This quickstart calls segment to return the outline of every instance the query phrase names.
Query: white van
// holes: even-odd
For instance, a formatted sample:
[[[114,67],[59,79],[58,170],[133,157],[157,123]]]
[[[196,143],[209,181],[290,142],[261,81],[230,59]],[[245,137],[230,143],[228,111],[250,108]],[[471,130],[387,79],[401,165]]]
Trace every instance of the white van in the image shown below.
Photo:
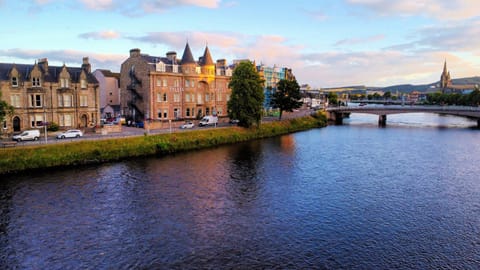
[[[35,141],[39,139],[40,137],[40,131],[38,130],[28,130],[24,131],[20,134],[13,136],[13,140],[20,142],[20,141],[29,140],[33,140]]]
[[[209,115],[211,116],[205,116],[200,120],[199,124],[200,128],[202,126],[212,125],[216,125],[218,122],[218,118],[217,116],[213,116]]]

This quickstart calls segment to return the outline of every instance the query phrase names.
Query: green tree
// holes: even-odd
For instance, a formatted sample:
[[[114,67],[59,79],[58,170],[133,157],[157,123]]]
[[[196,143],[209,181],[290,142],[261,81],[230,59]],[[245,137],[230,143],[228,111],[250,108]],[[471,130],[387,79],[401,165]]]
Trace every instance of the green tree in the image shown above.
[[[10,105],[1,99],[1,91],[0,93],[0,123],[2,123],[5,121],[5,117],[10,114],[13,114],[14,110],[13,106]]]
[[[282,116],[283,111],[291,112],[295,109],[302,107],[303,102],[300,101],[301,98],[300,87],[295,79],[289,80],[282,79],[278,82],[277,86],[277,90],[275,92],[272,97],[271,104],[274,108],[278,108],[280,111],[279,116],[280,121]]]
[[[333,92],[329,92],[327,96],[328,102],[329,104],[334,105],[338,105],[338,96],[337,94]]]
[[[263,85],[264,81],[260,77],[252,63],[246,61],[241,63],[234,69],[229,86],[232,90],[231,96],[228,102],[228,116],[232,119],[238,119],[239,121],[238,126],[249,127],[256,123],[259,127],[262,114],[264,98]]]
[[[384,99],[387,100],[391,99],[392,95],[390,91],[388,91],[384,93],[383,96]]]

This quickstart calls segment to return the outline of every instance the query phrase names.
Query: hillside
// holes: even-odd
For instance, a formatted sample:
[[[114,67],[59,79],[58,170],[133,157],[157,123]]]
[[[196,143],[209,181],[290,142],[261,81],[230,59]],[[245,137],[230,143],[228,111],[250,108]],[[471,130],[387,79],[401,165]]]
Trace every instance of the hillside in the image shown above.
[[[376,88],[384,92],[388,91],[393,92],[399,91],[400,92],[409,93],[413,91],[425,92],[434,88],[439,84],[439,81],[429,84],[417,85],[408,84],[389,86],[388,87]],[[474,77],[460,78],[456,79],[452,79],[452,83],[458,85],[467,84],[480,85],[480,76],[476,76]]]

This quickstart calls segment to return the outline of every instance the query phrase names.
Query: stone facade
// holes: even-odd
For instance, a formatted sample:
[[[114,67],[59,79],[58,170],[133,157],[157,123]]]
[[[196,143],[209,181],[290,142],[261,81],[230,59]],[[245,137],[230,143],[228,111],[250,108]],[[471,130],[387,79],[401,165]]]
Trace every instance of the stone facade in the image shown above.
[[[130,57],[122,63],[120,72],[121,104],[121,110],[129,120],[138,121],[158,122],[189,119],[197,119],[203,116],[216,114],[220,117],[227,116],[227,103],[230,97],[231,91],[228,86],[231,75],[231,67],[226,66],[226,61],[222,59],[214,63],[207,46],[203,55],[197,62],[194,58],[187,42],[182,58],[178,60],[176,52],[167,52],[166,57],[160,57],[141,54],[140,49],[130,49]]]
[[[14,115],[7,115],[6,120],[3,124],[2,133],[9,134],[28,129],[39,129],[43,130],[45,122],[50,123],[57,123],[62,129],[87,127],[95,125],[99,119],[99,103],[98,82],[91,72],[91,66],[86,56],[80,69],[64,66],[49,66],[47,58],[41,59],[33,65],[0,63],[0,88],[2,99],[14,107]]]

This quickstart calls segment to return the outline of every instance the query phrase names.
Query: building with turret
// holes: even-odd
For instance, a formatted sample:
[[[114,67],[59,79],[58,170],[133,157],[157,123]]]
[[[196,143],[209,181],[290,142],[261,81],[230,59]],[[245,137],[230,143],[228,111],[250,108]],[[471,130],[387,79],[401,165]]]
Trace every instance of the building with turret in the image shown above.
[[[122,114],[132,121],[139,121],[160,122],[185,119],[197,119],[206,115],[217,115],[221,117],[227,115],[227,103],[230,97],[231,91],[228,86],[233,71],[227,64],[225,59],[221,59],[214,62],[207,45],[203,55],[196,61],[187,42],[181,58],[177,58],[177,53],[173,51],[167,52],[165,57],[142,54],[139,48],[130,50],[130,56],[121,64],[120,79],[121,98],[120,102]]]
[[[2,133],[10,134],[28,129],[38,129],[43,130],[46,124],[55,123],[59,125],[61,129],[86,127],[95,125],[99,119],[99,103],[98,82],[92,73],[88,57],[84,57],[81,67],[54,66],[50,66],[46,58],[40,59],[33,64],[0,63],[0,90],[2,99],[14,107],[14,115],[7,115],[2,127]]]

